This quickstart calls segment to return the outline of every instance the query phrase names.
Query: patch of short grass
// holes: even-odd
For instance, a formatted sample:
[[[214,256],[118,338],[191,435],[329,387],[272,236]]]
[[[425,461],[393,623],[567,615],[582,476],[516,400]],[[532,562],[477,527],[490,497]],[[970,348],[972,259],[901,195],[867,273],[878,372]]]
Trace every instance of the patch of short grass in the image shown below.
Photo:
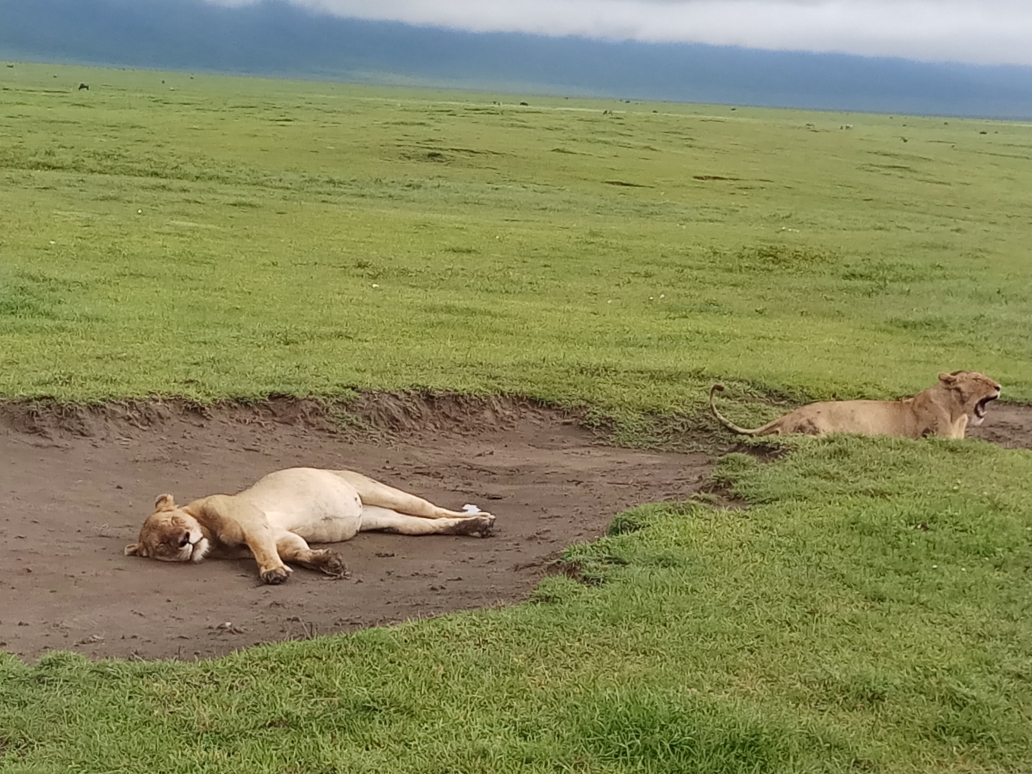
[[[720,466],[718,480],[752,507],[727,511],[692,503],[643,506],[620,516],[605,539],[569,549],[565,561],[581,571],[544,580],[530,602],[508,609],[454,615],[414,624],[254,649],[210,663],[92,663],[77,655],[54,653],[29,666],[11,657],[0,660],[0,771],[496,772],[834,772],[1023,771],[1032,768],[1032,619],[1027,588],[1032,559],[1032,501],[1024,484],[1032,474],[1032,454],[998,449],[983,443],[842,438],[800,442],[786,458],[770,464],[733,454]]]
[[[608,103],[545,97],[524,108],[511,97],[20,63],[0,71],[0,396],[91,400],[160,394],[207,400],[279,393],[334,396],[350,389],[432,388],[484,393],[513,392],[551,401],[584,404],[629,423],[644,412],[694,414],[714,380],[733,379],[738,392],[798,397],[895,397],[925,388],[941,370],[981,369],[1004,383],[1007,397],[1032,400],[1028,240],[1026,214],[1032,207],[1032,128],[1022,124],[887,116],[853,116],[689,105]]]

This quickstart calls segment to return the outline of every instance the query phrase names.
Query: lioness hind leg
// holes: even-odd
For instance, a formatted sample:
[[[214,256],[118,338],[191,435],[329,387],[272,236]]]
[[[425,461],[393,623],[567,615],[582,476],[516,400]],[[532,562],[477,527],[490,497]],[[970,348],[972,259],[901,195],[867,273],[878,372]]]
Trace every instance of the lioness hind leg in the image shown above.
[[[279,538],[277,542],[277,549],[281,557],[286,561],[292,561],[309,569],[320,571],[335,578],[341,578],[347,576],[347,570],[343,558],[339,553],[323,549],[315,550],[311,549],[305,540],[296,534],[290,533]]]
[[[337,475],[343,478],[355,488],[363,504],[392,510],[405,515],[429,519],[468,518],[470,514],[445,509],[417,496],[389,486],[352,471],[336,471]]]
[[[463,515],[456,518],[443,518],[431,519],[416,517],[387,508],[363,505],[360,531],[382,531],[414,536],[436,534],[486,536],[492,529],[495,517],[487,512],[474,515]]]

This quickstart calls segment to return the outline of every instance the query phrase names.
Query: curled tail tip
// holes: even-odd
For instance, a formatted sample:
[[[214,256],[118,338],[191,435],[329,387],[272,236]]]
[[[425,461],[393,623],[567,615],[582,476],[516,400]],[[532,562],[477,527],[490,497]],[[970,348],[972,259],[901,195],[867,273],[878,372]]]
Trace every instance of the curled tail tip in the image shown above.
[[[711,388],[710,393],[711,395],[717,392],[722,392],[726,389],[724,385],[717,383],[719,384],[714,384]]]

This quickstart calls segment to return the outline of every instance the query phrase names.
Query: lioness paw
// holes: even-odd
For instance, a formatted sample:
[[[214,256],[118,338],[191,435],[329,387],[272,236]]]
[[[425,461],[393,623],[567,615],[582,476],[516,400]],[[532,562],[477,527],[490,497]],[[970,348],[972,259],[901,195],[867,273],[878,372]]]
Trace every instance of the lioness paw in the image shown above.
[[[491,514],[483,512],[477,515],[460,520],[456,523],[454,534],[467,535],[484,537],[490,534],[495,520],[495,516]]]
[[[277,585],[286,581],[289,577],[290,571],[286,566],[261,571],[260,576],[262,582],[271,585]]]
[[[347,577],[349,574],[342,556],[337,552],[323,551],[324,557],[320,564],[319,570],[328,575],[336,579]]]

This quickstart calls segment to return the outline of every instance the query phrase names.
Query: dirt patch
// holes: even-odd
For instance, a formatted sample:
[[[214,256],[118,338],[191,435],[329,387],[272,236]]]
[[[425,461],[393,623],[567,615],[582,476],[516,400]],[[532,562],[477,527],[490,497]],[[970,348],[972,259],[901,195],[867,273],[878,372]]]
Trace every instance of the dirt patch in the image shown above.
[[[705,483],[713,467],[710,455],[632,450],[609,446],[580,424],[581,417],[518,399],[414,394],[359,396],[345,407],[292,398],[201,406],[181,401],[120,402],[90,407],[34,403],[0,403],[0,567],[0,648],[32,659],[52,649],[74,650],[93,657],[210,658],[259,643],[307,637],[523,600],[567,545],[600,537],[615,514],[639,503],[686,499],[697,491],[728,508],[738,504]],[[485,538],[435,536],[418,538],[366,533],[340,546],[353,575],[336,582],[299,568],[283,587],[261,586],[252,561],[212,561],[196,566],[169,565],[122,556],[159,493],[172,492],[181,502],[207,494],[238,491],[270,471],[295,465],[351,468],[412,491],[450,508],[472,502],[497,514],[495,536]],[[994,404],[984,426],[969,429],[969,435],[1010,448],[1032,448],[1032,406]]]
[[[32,659],[52,649],[74,650],[93,657],[192,658],[216,656],[259,643],[339,632],[453,611],[512,603],[525,598],[566,545],[599,537],[615,514],[638,503],[685,499],[709,476],[712,460],[706,455],[632,450],[604,445],[573,416],[517,399],[405,395],[359,397],[344,410],[318,402],[283,398],[255,404],[229,403],[204,408],[183,402],[123,402],[94,407],[17,404],[0,405],[1,567],[0,648]],[[196,566],[171,565],[122,556],[159,493],[172,492],[180,502],[211,493],[239,491],[269,471],[296,465],[353,468],[452,508],[472,502],[497,514],[495,535],[488,538],[446,536],[412,537],[367,533],[339,546],[353,574],[336,581],[298,568],[285,586],[260,586],[252,561],[212,561]]]
[[[994,402],[989,408],[984,423],[980,426],[968,426],[967,437],[978,438],[1011,449],[1032,449],[1032,406],[1020,404]]]

